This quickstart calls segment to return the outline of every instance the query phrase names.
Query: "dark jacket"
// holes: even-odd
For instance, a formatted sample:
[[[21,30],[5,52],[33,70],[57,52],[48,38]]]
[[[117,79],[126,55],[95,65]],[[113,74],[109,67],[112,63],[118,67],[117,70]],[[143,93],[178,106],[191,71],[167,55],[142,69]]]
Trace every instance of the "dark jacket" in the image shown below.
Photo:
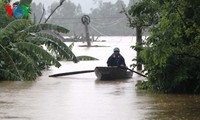
[[[125,61],[122,55],[120,53],[117,58],[114,54],[114,53],[108,58],[107,63],[107,65],[110,66],[122,66],[120,65],[126,66]]]

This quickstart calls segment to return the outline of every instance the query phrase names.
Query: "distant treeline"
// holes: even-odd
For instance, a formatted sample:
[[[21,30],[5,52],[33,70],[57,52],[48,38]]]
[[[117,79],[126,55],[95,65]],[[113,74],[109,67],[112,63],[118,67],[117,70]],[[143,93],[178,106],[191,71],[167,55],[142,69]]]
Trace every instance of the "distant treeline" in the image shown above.
[[[101,36],[105,35],[108,36],[122,36],[135,35],[135,30],[129,27],[128,21],[126,16],[122,13],[121,13],[123,6],[126,10],[127,9],[134,4],[133,0],[130,0],[129,4],[127,7],[125,4],[122,0],[119,0],[115,3],[98,1],[98,7],[90,10],[92,11],[89,15],[91,20],[89,26],[90,35]],[[57,9],[48,22],[49,23],[60,25],[70,30],[69,34],[67,35],[74,36],[72,35],[79,36],[85,35],[85,31],[84,26],[81,21],[81,18],[84,14],[82,10],[81,5],[76,5],[71,1],[65,1],[62,6]],[[41,3],[37,4],[33,2],[31,6],[33,12],[32,16],[32,20],[34,20],[37,24],[40,20],[42,24],[43,23],[48,15],[59,3],[60,2],[55,2],[50,6],[49,6],[47,10],[43,10],[43,4]],[[42,13],[44,15],[41,20]]]

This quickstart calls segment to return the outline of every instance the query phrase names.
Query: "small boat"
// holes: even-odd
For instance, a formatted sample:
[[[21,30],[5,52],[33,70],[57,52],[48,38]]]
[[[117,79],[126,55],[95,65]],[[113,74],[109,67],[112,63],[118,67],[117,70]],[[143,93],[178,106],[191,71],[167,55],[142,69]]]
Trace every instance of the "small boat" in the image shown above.
[[[95,73],[98,79],[101,80],[109,80],[118,79],[122,79],[131,78],[133,74],[133,72],[126,69],[121,68],[117,67],[96,67],[95,69]]]

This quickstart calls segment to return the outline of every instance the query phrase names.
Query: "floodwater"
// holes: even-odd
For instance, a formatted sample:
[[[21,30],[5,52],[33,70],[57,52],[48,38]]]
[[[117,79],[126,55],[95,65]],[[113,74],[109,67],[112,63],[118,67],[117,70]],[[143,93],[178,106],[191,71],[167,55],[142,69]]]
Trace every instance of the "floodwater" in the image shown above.
[[[78,47],[78,44],[87,44],[85,43],[75,43],[75,46],[73,50],[76,55],[90,55],[99,58],[99,61],[94,61],[80,62],[76,64],[71,62],[62,62],[63,67],[57,68],[53,67],[48,70],[43,72],[43,76],[39,77],[36,81],[19,81],[15,82],[9,81],[0,82],[0,120],[153,120],[157,119],[168,120],[196,120],[200,119],[200,96],[194,95],[178,95],[154,94],[141,91],[136,89],[135,85],[138,80],[143,80],[144,78],[134,74],[132,79],[109,81],[103,81],[97,80],[94,73],[88,73],[52,78],[47,76],[56,73],[84,70],[92,70],[97,66],[106,66],[106,62],[107,58],[112,52],[113,47],[118,46],[120,47],[122,53],[126,59],[127,65],[128,66],[132,63],[131,61],[135,54],[133,50],[128,47],[134,43],[135,38],[129,37],[113,37],[111,38],[101,38],[110,40],[110,42],[91,43],[93,44],[104,45],[108,45],[108,47],[94,47],[88,48],[82,47]]]

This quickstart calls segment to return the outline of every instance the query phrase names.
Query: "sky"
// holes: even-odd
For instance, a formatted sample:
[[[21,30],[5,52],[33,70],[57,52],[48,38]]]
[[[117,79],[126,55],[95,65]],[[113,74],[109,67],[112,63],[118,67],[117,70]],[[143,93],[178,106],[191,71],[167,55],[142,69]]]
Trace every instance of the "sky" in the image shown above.
[[[96,8],[98,5],[93,3],[96,3],[93,1],[99,1],[97,0],[72,0],[70,1],[76,4],[76,5],[80,4],[82,8],[82,11],[85,13],[90,13],[90,9],[92,8]],[[57,1],[61,1],[59,0],[32,0],[32,2],[36,2],[37,4],[41,2],[42,3],[44,4],[46,8],[54,2]],[[101,0],[104,2],[109,2],[114,3],[118,0]],[[125,4],[128,5],[129,0],[121,0],[124,1]],[[20,0],[12,0],[13,2],[18,1]]]

